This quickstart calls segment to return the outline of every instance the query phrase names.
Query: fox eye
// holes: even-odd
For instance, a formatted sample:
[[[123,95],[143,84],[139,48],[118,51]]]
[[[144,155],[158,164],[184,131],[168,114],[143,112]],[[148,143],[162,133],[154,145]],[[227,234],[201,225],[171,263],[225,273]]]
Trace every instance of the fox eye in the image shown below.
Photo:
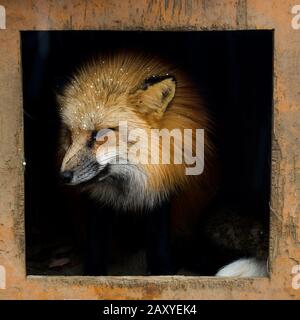
[[[95,142],[99,140],[102,136],[104,136],[110,132],[111,131],[115,131],[118,129],[116,128],[106,128],[98,130],[93,130],[91,134],[91,137],[87,143],[87,146],[90,148],[92,148]]]
[[[95,141],[97,136],[98,131],[94,130],[95,131],[92,131],[91,137],[91,141]]]
[[[97,131],[97,130],[92,131],[91,137],[91,141],[97,141],[100,137],[105,135],[109,133],[111,131],[116,131],[116,128],[103,128],[105,129],[101,129]]]

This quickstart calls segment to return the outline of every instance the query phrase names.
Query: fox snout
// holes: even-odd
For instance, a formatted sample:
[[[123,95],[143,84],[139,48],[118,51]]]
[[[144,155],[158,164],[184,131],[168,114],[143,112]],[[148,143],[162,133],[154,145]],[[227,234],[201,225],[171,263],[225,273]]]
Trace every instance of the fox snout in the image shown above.
[[[77,144],[72,144],[69,148],[64,157],[61,168],[60,173],[61,178],[63,182],[68,184],[75,185],[79,184],[86,181],[89,181],[100,173],[103,167],[97,162],[96,157],[90,152],[86,146],[81,146]]]
[[[61,171],[61,178],[63,182],[68,184],[71,183],[71,182],[73,178],[73,171],[69,170],[64,170],[66,171]]]

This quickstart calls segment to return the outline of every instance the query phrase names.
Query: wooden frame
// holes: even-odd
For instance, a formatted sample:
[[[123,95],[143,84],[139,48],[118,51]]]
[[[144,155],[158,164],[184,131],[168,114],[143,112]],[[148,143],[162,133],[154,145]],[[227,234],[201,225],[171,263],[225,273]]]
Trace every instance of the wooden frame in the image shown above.
[[[0,30],[0,239],[0,299],[175,299],[300,299],[300,289],[293,288],[294,266],[300,264],[300,135],[300,61],[299,57],[300,41],[300,30],[293,29],[292,25],[294,0],[211,0],[126,1],[114,0],[90,1],[0,0],[0,4],[6,9],[6,30]],[[132,30],[222,30],[264,29],[275,30],[274,54],[274,110],[272,148],[271,231],[270,242],[270,259],[269,264],[270,276],[266,278],[234,279],[176,276],[148,277],[88,277],[26,276],[25,263],[23,167],[23,134],[22,87],[20,57],[20,30],[69,30],[71,29]]]

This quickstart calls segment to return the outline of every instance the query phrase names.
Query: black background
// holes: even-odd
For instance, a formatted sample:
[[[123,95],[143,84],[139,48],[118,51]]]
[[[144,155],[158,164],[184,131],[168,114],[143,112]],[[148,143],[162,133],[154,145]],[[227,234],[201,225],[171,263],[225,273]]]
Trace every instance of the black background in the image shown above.
[[[31,256],[33,246],[38,243],[46,249],[48,243],[64,241],[80,247],[81,243],[77,235],[78,222],[74,221],[72,208],[60,188],[57,177],[58,171],[56,156],[59,123],[55,93],[60,91],[76,67],[90,57],[107,50],[113,51],[119,48],[132,48],[165,56],[177,65],[185,69],[198,85],[199,91],[206,97],[211,115],[215,121],[217,150],[223,169],[222,187],[219,197],[235,204],[246,211],[261,215],[267,220],[269,215],[268,205],[270,190],[270,164],[272,109],[273,31],[170,32],[70,31],[32,32],[22,32],[23,93],[24,97],[25,144],[26,169],[25,174],[25,205],[27,258]]]

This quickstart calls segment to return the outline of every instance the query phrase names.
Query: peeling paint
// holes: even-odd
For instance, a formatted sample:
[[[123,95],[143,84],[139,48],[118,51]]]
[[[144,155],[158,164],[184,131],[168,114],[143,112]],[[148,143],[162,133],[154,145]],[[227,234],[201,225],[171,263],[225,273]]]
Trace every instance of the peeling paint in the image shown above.
[[[247,0],[238,0],[237,4],[236,13],[236,21],[238,26],[242,26],[246,28],[247,26]]]

